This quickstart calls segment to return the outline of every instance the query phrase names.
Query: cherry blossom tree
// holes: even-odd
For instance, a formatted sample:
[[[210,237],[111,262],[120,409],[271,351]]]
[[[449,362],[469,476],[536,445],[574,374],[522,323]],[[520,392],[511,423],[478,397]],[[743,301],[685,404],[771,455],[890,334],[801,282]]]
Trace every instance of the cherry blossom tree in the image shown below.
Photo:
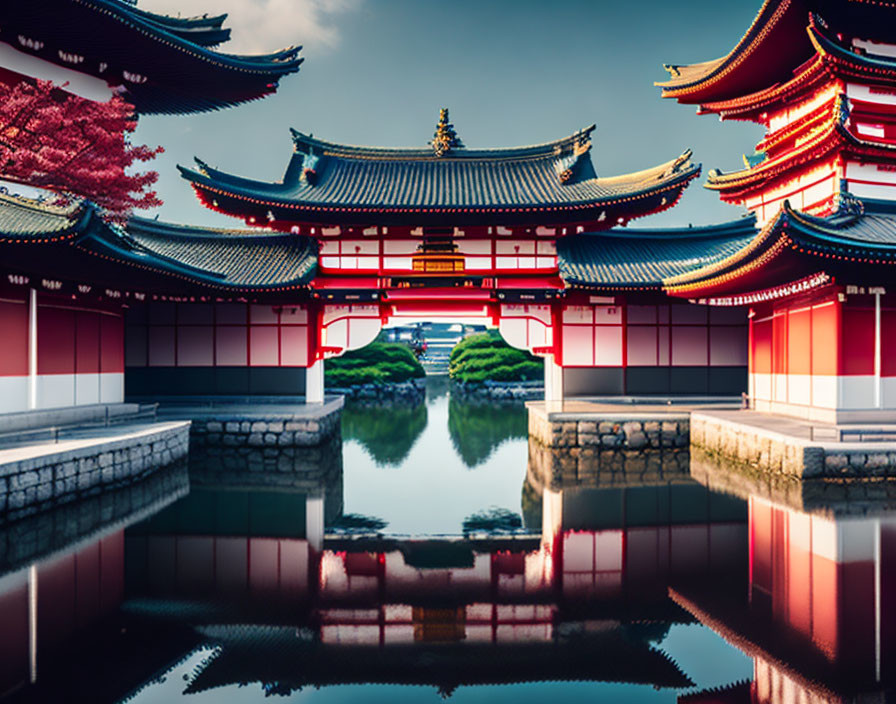
[[[123,222],[134,208],[158,207],[162,202],[151,187],[159,177],[156,171],[137,171],[131,168],[137,162],[149,161],[163,151],[162,147],[130,144],[129,137],[136,127],[134,107],[118,96],[101,104],[66,92],[48,81],[21,81],[15,85],[0,84],[0,178],[50,190],[58,194],[63,202],[75,197],[85,198],[97,204],[109,220]]]

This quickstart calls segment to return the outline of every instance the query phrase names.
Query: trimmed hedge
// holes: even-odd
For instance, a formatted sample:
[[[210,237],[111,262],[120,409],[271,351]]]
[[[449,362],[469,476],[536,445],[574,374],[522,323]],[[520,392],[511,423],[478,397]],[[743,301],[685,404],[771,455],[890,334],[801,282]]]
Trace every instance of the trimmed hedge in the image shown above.
[[[408,347],[397,343],[374,342],[363,348],[346,352],[342,356],[326,360],[325,365],[325,385],[336,387],[347,387],[369,383],[381,384],[401,382],[425,376],[425,370]]]
[[[454,380],[466,383],[479,383],[487,381],[524,381],[541,379],[543,375],[543,361],[525,351],[510,347],[496,330],[484,333],[469,336],[456,345],[452,351],[449,361],[449,376]]]

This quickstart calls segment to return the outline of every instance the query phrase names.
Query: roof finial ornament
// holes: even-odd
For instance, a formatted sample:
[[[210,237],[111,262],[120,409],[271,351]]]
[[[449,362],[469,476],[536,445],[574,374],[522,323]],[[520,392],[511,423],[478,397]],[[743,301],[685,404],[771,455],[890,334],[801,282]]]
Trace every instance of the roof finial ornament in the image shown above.
[[[441,108],[439,119],[433,139],[430,143],[437,157],[441,157],[448,153],[452,148],[463,148],[463,144],[457,136],[453,126],[449,121],[448,108]]]

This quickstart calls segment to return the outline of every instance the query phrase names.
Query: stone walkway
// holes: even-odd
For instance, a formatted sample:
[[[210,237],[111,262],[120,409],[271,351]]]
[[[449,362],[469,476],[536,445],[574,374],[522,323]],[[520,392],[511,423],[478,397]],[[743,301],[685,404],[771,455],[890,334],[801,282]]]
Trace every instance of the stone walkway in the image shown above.
[[[666,400],[656,400],[639,397],[620,397],[619,400],[578,398],[551,402],[535,401],[527,403],[528,407],[541,409],[553,418],[557,414],[569,414],[572,421],[572,416],[584,415],[607,417],[615,416],[628,418],[640,415],[651,416],[666,414],[682,415],[695,411],[720,410],[734,411],[740,409],[740,399],[700,399],[674,398]]]
[[[896,442],[896,424],[834,424],[800,419],[748,410],[734,410],[702,408],[693,410],[706,413],[715,417],[759,429],[808,440],[831,442],[844,441],[875,441]]]

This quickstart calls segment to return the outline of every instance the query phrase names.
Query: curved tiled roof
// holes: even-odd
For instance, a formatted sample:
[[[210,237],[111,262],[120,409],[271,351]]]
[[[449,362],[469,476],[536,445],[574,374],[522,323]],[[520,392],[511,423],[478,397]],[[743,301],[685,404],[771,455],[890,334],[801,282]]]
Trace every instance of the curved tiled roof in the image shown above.
[[[664,279],[717,262],[735,253],[756,236],[755,217],[746,217],[732,222],[713,226],[664,229],[611,230],[605,233],[572,235],[557,241],[559,271],[567,285],[595,288],[661,288]]]
[[[827,217],[817,217],[795,210],[786,203],[783,212],[788,225],[801,233],[848,247],[852,245],[867,248],[885,248],[892,251],[891,255],[896,255],[896,202],[892,201],[864,199],[851,199],[836,213]]]
[[[42,273],[58,275],[78,269],[88,253],[113,264],[139,267],[144,284],[157,274],[160,282],[172,276],[192,285],[235,290],[271,290],[302,287],[309,283],[316,273],[317,245],[313,238],[270,232],[211,229],[170,224],[133,217],[124,229],[104,222],[93,205],[84,201],[77,201],[65,206],[57,206],[29,198],[0,195],[0,246],[7,245],[3,252],[3,262],[14,269],[26,260],[30,269],[43,256]],[[114,275],[123,280],[128,277],[127,269],[121,268],[121,273]],[[64,243],[64,249],[52,249],[52,243]],[[50,244],[50,249],[36,249],[36,244]]]
[[[817,217],[795,210],[786,201],[778,214],[730,255],[666,278],[662,285],[665,291],[676,295],[701,296],[710,293],[749,293],[760,289],[774,287],[808,274],[817,275],[817,281],[829,281],[832,276],[858,277],[868,285],[889,281],[892,276],[892,266],[896,264],[896,203],[869,199],[861,200],[843,193],[838,211],[828,217]]]
[[[0,41],[8,42],[16,49],[70,69],[95,76],[124,89],[126,99],[134,104],[140,113],[182,113],[216,109],[259,98],[275,91],[279,78],[297,71],[302,60],[296,46],[263,56],[241,56],[213,51],[207,47],[227,40],[230,31],[221,28],[225,15],[208,18],[172,18],[143,11],[122,0],[29,0],[25,2],[0,2]]]
[[[687,65],[664,65],[670,76],[670,80],[654,83],[663,89],[663,97],[673,97],[684,103],[703,102],[709,100],[719,100],[753,92],[776,82],[811,56],[812,48],[804,31],[808,11],[805,0],[765,0],[749,28],[731,51],[724,56],[714,60]],[[782,75],[771,75],[775,71]]]
[[[650,169],[611,178],[598,178],[588,154],[591,126],[559,141],[528,147],[482,150],[454,149],[440,157],[431,149],[390,149],[337,145],[295,133],[296,151],[281,183],[261,182],[230,175],[198,161],[198,171],[179,167],[183,176],[192,183],[207,204],[233,214],[244,214],[238,204],[221,205],[222,197],[272,207],[270,217],[283,221],[327,222],[314,212],[354,212],[362,214],[459,212],[480,214],[518,212],[527,209],[540,212],[580,210],[633,201],[678,189],[667,198],[656,200],[649,213],[673,205],[681,189],[699,173],[700,166],[690,163],[690,152]],[[588,220],[596,213],[567,216],[567,221]],[[619,213],[624,220],[646,214],[634,206],[630,215]],[[545,220],[544,214],[533,218]]]
[[[253,289],[293,287],[309,283],[316,271],[317,245],[313,239],[296,235],[237,231],[215,230],[169,224],[135,217],[128,221],[125,233],[94,239],[81,245],[128,263],[183,275],[200,283],[217,287]]]
[[[39,242],[70,238],[86,229],[87,224],[95,215],[93,208],[78,200],[65,205],[54,205],[48,202],[4,194],[0,194],[0,242],[14,241],[18,243]]]
[[[818,52],[822,52],[812,28],[823,27],[829,24],[838,34],[864,37],[882,36],[882,28],[890,27],[896,18],[896,7],[893,3],[875,0],[764,0],[753,22],[736,46],[726,55],[715,60],[687,65],[665,65],[671,77],[668,81],[654,83],[663,89],[663,97],[671,97],[688,104],[725,103],[755,94],[761,99],[766,91],[792,80],[795,71]],[[872,64],[876,59],[864,60],[853,49],[834,48],[848,56],[849,62],[864,61]],[[889,41],[888,34],[883,30],[883,39]],[[710,106],[705,111],[716,111]]]

